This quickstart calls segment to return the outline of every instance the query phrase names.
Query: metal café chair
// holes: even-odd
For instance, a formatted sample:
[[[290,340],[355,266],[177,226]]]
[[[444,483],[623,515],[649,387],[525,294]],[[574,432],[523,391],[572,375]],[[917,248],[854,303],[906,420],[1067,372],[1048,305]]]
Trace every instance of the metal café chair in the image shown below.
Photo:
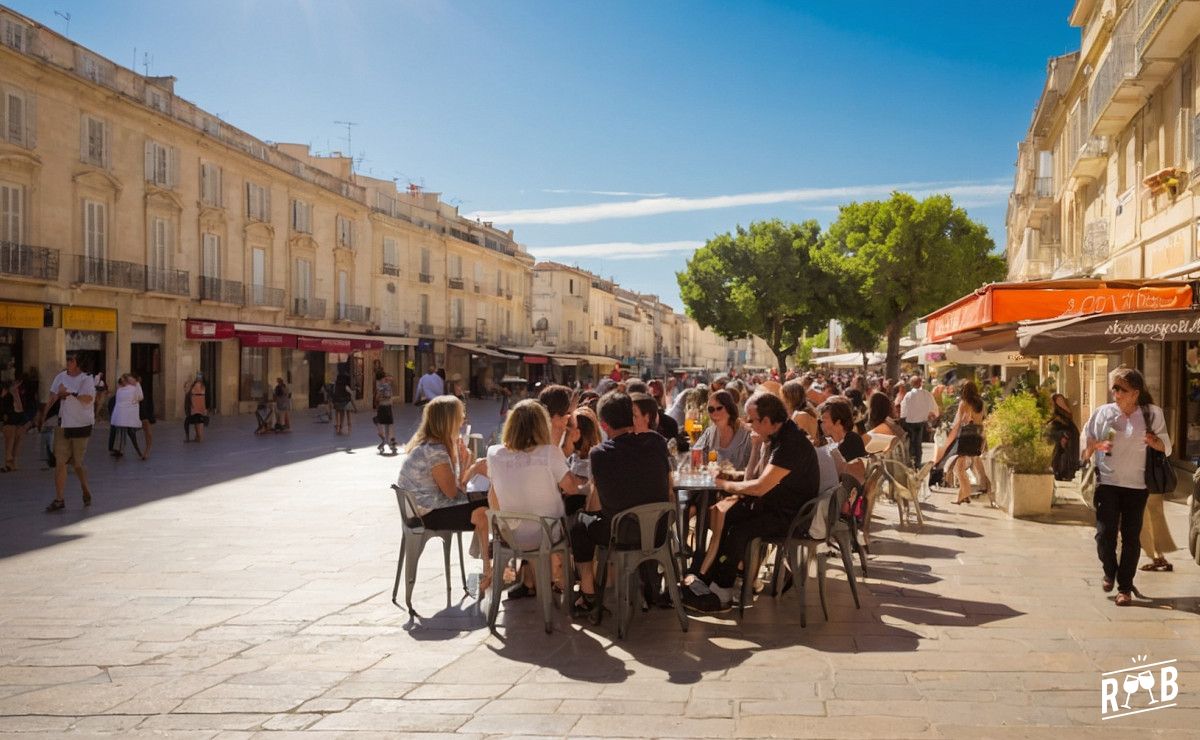
[[[552,573],[552,556],[556,553],[561,554],[565,579],[562,601],[564,607],[568,606],[573,583],[568,533],[565,519],[487,509],[487,514],[493,549],[493,574],[503,574],[504,564],[515,558],[534,562],[537,595],[542,608],[545,630],[548,634],[552,631],[553,594]],[[504,578],[493,576],[487,620],[489,628],[495,629]],[[529,548],[519,546],[518,530],[522,524],[532,525],[538,529],[539,541],[537,546]]]
[[[923,482],[928,476],[933,465],[932,461],[926,463],[917,472],[895,459],[883,458],[880,462],[880,484],[886,484],[889,495],[897,504],[901,527],[907,525],[910,511],[915,513],[918,526],[923,527],[924,522],[920,504],[920,493]]]
[[[688,631],[688,620],[683,608],[679,584],[680,574],[677,557],[673,551],[675,518],[678,512],[670,501],[637,506],[620,512],[611,522],[609,544],[599,549],[599,564],[596,581],[596,609],[593,619],[598,624],[603,613],[603,600],[609,562],[617,569],[614,579],[618,639],[623,639],[627,634],[637,596],[642,591],[637,588],[640,578],[639,567],[644,563],[654,563],[662,568],[670,595],[682,630]],[[621,537],[622,531],[632,529],[637,532],[637,542],[630,542],[628,537]]]
[[[826,559],[818,556],[818,548],[822,543],[836,542],[840,551],[842,562],[856,607],[861,608],[853,567],[849,525],[841,518],[841,510],[850,495],[846,485],[839,485],[822,496],[805,504],[798,515],[781,550],[795,579],[800,602],[802,627],[806,627],[806,595],[808,576],[813,560],[817,562],[818,589],[824,618],[828,621],[828,612],[826,600]],[[819,509],[819,504],[822,498],[828,499],[828,504],[825,510],[826,537],[818,539],[807,536],[807,530],[803,526]]]
[[[462,530],[436,530],[425,527],[418,513],[415,498],[411,492],[402,490],[398,485],[392,483],[391,488],[395,492],[402,520],[402,540],[399,551],[392,601],[399,607],[397,599],[402,569],[405,576],[405,604],[410,615],[417,616],[412,604],[412,594],[416,580],[418,562],[425,545],[430,539],[439,538],[443,540],[444,569],[446,582],[447,606],[450,606],[452,591],[450,569],[450,554],[451,538],[457,539],[460,568],[464,593],[468,593],[462,542]]]

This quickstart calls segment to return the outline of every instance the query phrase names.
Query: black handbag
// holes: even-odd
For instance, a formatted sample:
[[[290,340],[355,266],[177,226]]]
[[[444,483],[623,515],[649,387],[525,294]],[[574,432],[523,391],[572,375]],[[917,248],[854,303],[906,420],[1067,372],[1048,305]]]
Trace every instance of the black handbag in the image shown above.
[[[1172,493],[1175,489],[1177,484],[1177,476],[1173,466],[1163,453],[1147,445],[1144,477],[1147,491],[1154,494]],[[1152,432],[1151,423],[1151,417],[1147,407],[1143,407],[1142,410],[1147,432]]]

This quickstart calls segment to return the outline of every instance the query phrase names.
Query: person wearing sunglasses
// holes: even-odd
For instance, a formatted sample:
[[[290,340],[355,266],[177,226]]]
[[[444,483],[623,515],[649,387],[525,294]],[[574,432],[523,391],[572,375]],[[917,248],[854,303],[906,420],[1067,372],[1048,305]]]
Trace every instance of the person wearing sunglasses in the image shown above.
[[[751,451],[751,437],[749,429],[739,422],[739,409],[732,393],[728,390],[718,390],[709,397],[706,408],[708,415],[712,422],[703,432],[695,444],[706,453],[716,451],[718,462],[727,462],[739,471],[745,469],[749,460]]]
[[[1114,402],[1097,407],[1083,429],[1086,442],[1083,459],[1091,458],[1096,466],[1098,484],[1094,495],[1097,551],[1103,568],[1102,590],[1109,593],[1116,585],[1118,592],[1115,602],[1117,606],[1129,606],[1132,602],[1133,582],[1139,558],[1139,539],[1149,496],[1145,481],[1146,448],[1150,447],[1170,456],[1172,449],[1162,409],[1154,405],[1142,375],[1136,369],[1120,367],[1108,375]],[[1119,559],[1117,548],[1118,532],[1121,540]]]

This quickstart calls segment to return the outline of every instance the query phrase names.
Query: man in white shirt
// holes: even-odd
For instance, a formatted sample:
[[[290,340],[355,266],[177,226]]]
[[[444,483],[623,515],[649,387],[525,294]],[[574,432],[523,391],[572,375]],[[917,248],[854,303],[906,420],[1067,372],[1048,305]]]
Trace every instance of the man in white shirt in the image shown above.
[[[919,375],[914,375],[910,380],[911,388],[901,400],[901,412],[905,428],[908,432],[912,465],[918,469],[922,463],[922,453],[926,424],[935,421],[940,411],[937,402],[929,391],[923,388],[923,378]]]
[[[81,371],[76,354],[68,354],[66,369],[58,374],[50,385],[50,395],[40,417],[44,419],[50,407],[57,401],[59,405],[60,426],[54,430],[54,453],[56,460],[55,481],[56,497],[45,510],[51,512],[65,508],[64,493],[67,476],[67,462],[71,461],[81,486],[84,506],[90,506],[92,498],[88,485],[84,460],[87,445],[94,419],[95,382],[92,376]]]
[[[444,394],[445,390],[444,380],[437,374],[434,367],[430,366],[427,373],[420,378],[414,396],[414,404],[421,406],[436,397]]]

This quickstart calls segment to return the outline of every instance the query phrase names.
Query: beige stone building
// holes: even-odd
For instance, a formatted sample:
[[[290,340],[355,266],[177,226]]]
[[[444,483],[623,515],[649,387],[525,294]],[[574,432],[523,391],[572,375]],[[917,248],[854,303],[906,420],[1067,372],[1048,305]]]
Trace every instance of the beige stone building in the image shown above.
[[[393,184],[355,175],[348,157],[314,157],[305,146],[263,142],[174,94],[174,78],[139,75],[10,10],[0,8],[0,86],[4,125],[0,153],[0,367],[36,367],[47,384],[68,350],[79,351],[88,369],[112,375],[131,370],[140,375],[161,416],[180,416],[184,389],[199,370],[206,377],[209,409],[226,414],[252,410],[279,376],[289,381],[297,408],[318,403],[322,387],[341,372],[351,376],[360,398],[369,404],[373,369],[382,366],[410,388],[414,369],[429,363],[447,367],[465,386],[496,371],[493,361],[513,359],[487,346],[529,342],[532,261],[511,234],[464,218],[430,192],[398,192]]]
[[[1197,67],[1200,63],[1200,2],[1185,0],[1077,0],[1068,21],[1081,30],[1081,50],[1050,60],[1045,86],[1037,103],[1027,135],[1018,148],[1017,171],[1007,217],[1007,254],[1010,280],[1082,277],[1123,278],[1194,278],[1200,274],[1200,166],[1200,125],[1197,120]],[[1048,356],[1040,358],[1040,366],[1076,404],[1081,418],[1107,399],[1107,369],[1123,363],[1142,367],[1153,394],[1167,410],[1172,436],[1187,442],[1176,446],[1179,457],[1200,457],[1200,407],[1189,400],[1200,387],[1200,366],[1186,359],[1200,350],[1194,341],[1148,343],[1115,355]]]

